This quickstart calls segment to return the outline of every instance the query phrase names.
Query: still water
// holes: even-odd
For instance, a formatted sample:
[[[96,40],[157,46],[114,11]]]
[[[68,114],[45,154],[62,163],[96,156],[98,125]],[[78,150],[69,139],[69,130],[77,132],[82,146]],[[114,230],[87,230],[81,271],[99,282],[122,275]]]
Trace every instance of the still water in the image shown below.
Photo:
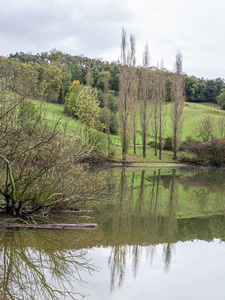
[[[59,213],[53,216],[55,220],[64,222],[98,222],[98,229],[76,230],[8,230],[4,229],[0,231],[1,258],[0,271],[0,299],[88,299],[92,300],[111,299],[225,299],[225,288],[224,284],[225,270],[225,169],[192,168],[176,169],[163,168],[161,169],[113,168],[105,170],[97,170],[93,172],[101,172],[107,181],[107,189],[101,197],[101,201],[97,200],[87,203],[88,208],[92,208],[93,212],[78,214],[66,214]]]

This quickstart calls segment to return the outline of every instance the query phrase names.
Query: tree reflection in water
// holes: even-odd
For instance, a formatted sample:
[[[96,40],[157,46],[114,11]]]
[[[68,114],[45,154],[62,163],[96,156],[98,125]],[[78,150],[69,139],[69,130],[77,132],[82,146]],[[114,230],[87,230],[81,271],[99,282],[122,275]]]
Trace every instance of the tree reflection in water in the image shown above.
[[[142,171],[129,169],[122,169],[121,173],[113,179],[118,170],[110,170],[108,176],[110,200],[97,204],[96,212],[93,216],[99,224],[98,230],[72,233],[66,230],[62,231],[34,231],[0,230],[1,263],[0,272],[0,299],[83,299],[79,293],[83,288],[84,271],[91,273],[96,269],[88,259],[85,250],[73,250],[77,249],[86,249],[94,247],[109,247],[111,251],[108,260],[108,265],[110,272],[110,292],[117,286],[122,287],[125,277],[129,272],[128,267],[131,267],[131,272],[133,277],[137,276],[141,264],[146,256],[146,263],[152,264],[153,260],[157,254],[156,250],[162,249],[162,270],[167,273],[170,268],[173,251],[177,242],[197,240],[211,241],[215,238],[225,241],[225,204],[224,171],[210,170],[213,180],[213,186],[207,186],[210,179],[209,171],[205,170],[200,172],[199,180],[197,170],[163,169],[152,170],[146,169]]]
[[[164,244],[164,250],[163,252],[164,256],[164,260],[165,266],[164,264],[165,271],[168,271],[170,265],[172,254],[172,250],[175,249],[175,245],[170,242],[176,240],[177,226],[177,215],[179,199],[178,189],[179,183],[178,185],[178,180],[176,176],[176,170],[172,170],[172,175],[170,184],[169,189],[169,198],[167,210],[168,211],[167,228],[166,226],[167,232],[166,236],[167,234],[168,243]]]
[[[108,261],[111,276],[110,289],[111,293],[115,286],[117,279],[119,287],[122,286],[125,276],[126,262],[130,256],[132,259],[132,270],[134,278],[137,274],[139,265],[142,256],[143,248],[145,251],[147,260],[152,262],[153,258],[156,253],[155,249],[157,244],[164,240],[163,254],[164,260],[164,268],[166,272],[169,268],[171,259],[171,254],[174,247],[174,241],[176,240],[177,228],[178,192],[178,181],[176,177],[176,170],[172,170],[172,176],[170,176],[169,195],[168,203],[163,216],[160,212],[162,211],[161,198],[161,189],[162,187],[160,170],[154,172],[153,178],[150,183],[146,181],[145,174],[145,170],[142,171],[140,178],[140,183],[138,187],[134,187],[135,173],[133,173],[131,182],[128,177],[124,168],[121,173],[120,183],[118,189],[118,199],[113,216],[113,222],[112,226],[115,245],[111,248],[111,253]],[[146,246],[142,241],[148,239],[152,242]],[[139,176],[137,177],[136,182],[137,184]],[[125,240],[128,244],[123,244]]]
[[[0,248],[1,252],[0,257],[1,262],[0,271],[0,299],[4,300],[9,299],[64,299],[82,299],[85,297],[76,290],[84,283],[81,276],[81,271],[86,271],[91,273],[96,269],[89,259],[87,259],[86,254],[83,250],[66,250],[59,239],[59,233],[55,232],[50,239],[48,235],[44,236],[43,231],[35,231],[24,234],[24,231],[17,231],[5,230],[1,232]]]

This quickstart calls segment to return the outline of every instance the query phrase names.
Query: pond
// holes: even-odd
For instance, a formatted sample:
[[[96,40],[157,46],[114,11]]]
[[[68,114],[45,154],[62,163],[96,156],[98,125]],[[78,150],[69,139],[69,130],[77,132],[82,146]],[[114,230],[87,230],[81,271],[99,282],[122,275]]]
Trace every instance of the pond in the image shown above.
[[[129,168],[125,169],[115,168],[108,169],[96,169],[92,172],[101,172],[108,184],[104,197],[99,200],[93,200],[85,205],[94,211],[79,214],[75,213],[66,214],[58,213],[53,216],[55,220],[69,223],[80,222],[98,223],[98,229],[72,230],[24,230],[0,229],[1,252],[0,277],[0,299],[89,299],[93,300],[110,299],[225,299],[224,279],[225,271],[225,169],[199,168],[179,168],[175,169],[167,168]]]

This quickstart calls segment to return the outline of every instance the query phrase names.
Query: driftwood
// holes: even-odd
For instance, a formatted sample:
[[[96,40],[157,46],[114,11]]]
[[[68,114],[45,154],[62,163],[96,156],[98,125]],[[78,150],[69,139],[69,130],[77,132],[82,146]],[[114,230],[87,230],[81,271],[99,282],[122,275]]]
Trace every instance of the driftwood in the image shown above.
[[[73,229],[92,228],[97,228],[98,226],[98,224],[94,223],[89,223],[71,224],[29,224],[11,223],[0,222],[0,227],[9,228],[22,228],[41,229]]]
[[[52,212],[57,213],[58,212],[62,213],[60,212],[65,213],[63,212],[70,213],[85,213],[94,212],[94,210],[53,210]]]

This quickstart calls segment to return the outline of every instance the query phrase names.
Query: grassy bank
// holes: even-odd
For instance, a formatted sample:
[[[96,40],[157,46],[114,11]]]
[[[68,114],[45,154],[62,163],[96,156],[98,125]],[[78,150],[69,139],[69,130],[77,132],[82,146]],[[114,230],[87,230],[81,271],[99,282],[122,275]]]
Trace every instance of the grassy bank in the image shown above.
[[[225,116],[225,111],[220,110],[218,105],[214,104],[213,106],[206,104],[186,103],[184,110],[184,121],[182,139],[183,141],[188,136],[195,138],[196,136],[196,129],[198,126],[200,120],[206,116],[210,116],[215,118],[215,122],[217,122],[221,116]],[[80,122],[73,118],[65,115],[64,110],[64,106],[60,104],[46,103],[45,106],[45,119],[52,123],[53,123],[60,118],[60,128],[62,131],[66,131],[72,136],[81,136],[84,126]],[[137,152],[138,153],[134,154],[132,144],[128,150],[127,159],[129,162],[146,164],[153,163],[170,163],[174,162],[172,159],[172,151],[163,151],[161,162],[154,154],[154,149],[148,145],[147,149],[147,153],[146,158],[142,158],[142,147],[141,130],[140,121],[138,121],[137,132]],[[113,158],[112,156],[113,161],[121,161],[121,143],[119,135],[112,135],[111,137],[112,145],[111,150],[112,148]],[[172,136],[172,127],[170,115],[171,104],[167,104],[167,121],[165,130],[164,137]],[[153,136],[150,134],[149,137],[149,141],[153,141]],[[40,104],[40,101],[35,101],[36,105]],[[216,136],[219,133],[215,132]],[[150,133],[152,132],[152,129],[150,129]],[[101,135],[105,135],[101,133]]]

